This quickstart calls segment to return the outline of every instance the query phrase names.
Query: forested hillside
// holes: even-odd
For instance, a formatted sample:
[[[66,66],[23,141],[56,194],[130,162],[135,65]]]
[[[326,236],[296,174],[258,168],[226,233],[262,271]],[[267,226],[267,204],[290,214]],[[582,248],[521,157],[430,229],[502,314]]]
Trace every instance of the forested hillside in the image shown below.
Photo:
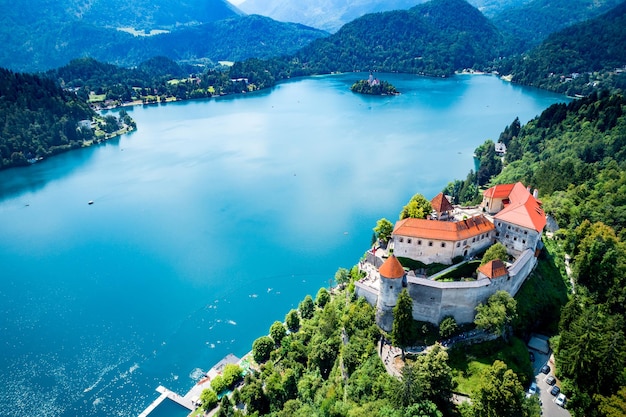
[[[133,68],[124,68],[87,58],[73,60],[67,65],[45,73],[46,77],[54,80],[61,86],[72,89],[81,98],[97,107],[115,107],[125,103],[136,102],[145,104],[175,100],[183,100],[199,98],[209,98],[213,96],[253,91],[274,85],[275,79],[253,60],[235,63],[232,67],[222,67],[216,68],[197,65],[181,65],[165,57],[156,57],[143,62]],[[233,77],[238,79],[230,79],[235,74],[246,74]]]
[[[568,408],[576,417],[611,416],[622,416],[626,414],[623,399],[626,389],[626,249],[626,101],[622,94],[595,94],[583,99],[566,104],[553,105],[520,129],[516,135],[503,134],[502,138],[508,145],[504,171],[494,179],[493,183],[506,183],[519,180],[539,189],[545,212],[554,217],[561,229],[556,234],[560,249],[572,257],[575,291],[561,313],[558,336],[552,340],[556,358],[556,374],[562,381],[562,389],[568,396]]]
[[[91,120],[95,114],[84,101],[60,88],[53,81],[33,75],[16,73],[0,68],[0,124],[2,128],[0,136],[0,168],[11,166],[26,165],[28,159],[40,157],[81,146],[84,141],[93,138],[92,129],[79,129],[79,120]]]
[[[334,71],[375,71],[403,72],[439,76],[450,75],[456,70],[484,63],[499,56],[502,38],[496,28],[476,9],[463,0],[434,0],[408,10],[369,14],[344,26],[335,34],[328,38],[317,40],[297,53],[295,60],[298,66],[312,73],[328,73]]]
[[[587,95],[593,91],[625,89],[626,85],[626,8],[626,1],[598,18],[569,27],[548,37],[541,45],[518,58],[503,65],[500,71],[504,74],[513,74],[512,81],[572,95]]]
[[[0,15],[0,38],[4,39],[3,47],[0,51],[0,66],[17,71],[35,72],[63,66],[73,59],[90,56],[101,61],[126,66],[132,66],[156,56],[164,56],[178,60],[242,60],[252,57],[266,58],[292,53],[313,40],[327,35],[327,33],[300,25],[281,23],[259,16],[244,16],[225,0],[178,2],[159,1],[156,5],[148,0],[137,2],[113,2],[95,1],[87,5],[71,0],[54,3],[40,1],[27,5],[21,0],[16,4],[2,7]],[[21,13],[26,9],[33,13]]]
[[[519,7],[513,7],[505,9],[492,18],[493,23],[509,38],[510,49],[518,53],[524,52],[540,43],[551,34],[572,25],[598,16],[617,6],[622,0],[533,0]]]

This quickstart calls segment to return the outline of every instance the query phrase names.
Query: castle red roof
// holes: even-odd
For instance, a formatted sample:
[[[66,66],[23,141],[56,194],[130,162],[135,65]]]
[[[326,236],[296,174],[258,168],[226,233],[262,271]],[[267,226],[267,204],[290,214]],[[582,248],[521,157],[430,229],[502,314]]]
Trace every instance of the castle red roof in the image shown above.
[[[478,215],[464,220],[456,222],[409,218],[404,219],[397,222],[392,235],[398,235],[410,237],[428,239],[450,241],[458,241],[487,233],[495,229],[494,225],[482,215]]]
[[[431,201],[431,205],[433,209],[439,213],[445,212],[453,210],[453,206],[452,205],[443,193],[438,193]]]
[[[527,188],[520,182],[512,184],[497,185],[485,191],[484,195],[488,197],[501,198],[508,198],[508,202],[503,209],[494,216],[494,218],[505,222],[541,232],[546,224],[546,217],[539,201],[531,195]],[[509,188],[508,195],[503,193]]]
[[[387,258],[387,260],[380,266],[379,271],[380,275],[386,278],[391,279],[399,279],[404,277],[405,273],[404,269],[398,260],[393,254]]]
[[[497,259],[489,262],[479,267],[478,271],[482,273],[490,279],[499,278],[509,273],[504,263],[501,260]]]
[[[507,198],[516,184],[499,184],[484,191],[483,196],[491,198]]]

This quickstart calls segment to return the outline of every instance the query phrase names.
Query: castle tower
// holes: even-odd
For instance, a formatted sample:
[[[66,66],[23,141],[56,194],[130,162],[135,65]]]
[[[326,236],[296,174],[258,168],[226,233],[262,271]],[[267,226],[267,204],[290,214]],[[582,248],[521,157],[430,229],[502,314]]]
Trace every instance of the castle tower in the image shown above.
[[[393,316],[393,309],[396,305],[398,296],[402,290],[405,273],[404,269],[396,257],[392,254],[379,268],[380,279],[379,288],[379,293],[377,301],[376,320],[377,325],[383,330],[388,332],[392,330]]]

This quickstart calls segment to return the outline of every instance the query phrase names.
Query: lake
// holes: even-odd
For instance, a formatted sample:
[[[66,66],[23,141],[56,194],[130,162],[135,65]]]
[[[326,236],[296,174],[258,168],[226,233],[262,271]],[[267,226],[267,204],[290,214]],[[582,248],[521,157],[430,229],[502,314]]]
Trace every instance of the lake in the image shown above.
[[[445,80],[397,74],[379,75],[402,91],[400,96],[374,97],[351,94],[349,85],[368,74],[345,74],[294,80],[264,92],[240,96],[126,109],[138,124],[138,131],[94,147],[69,152],[26,168],[0,171],[0,387],[0,408],[6,416],[133,416],[159,396],[155,389],[159,384],[184,394],[204,372],[228,353],[243,356],[275,320],[280,320],[306,296],[330,284],[338,267],[351,268],[368,248],[376,221],[384,216],[394,222],[403,206],[417,191],[432,199],[451,180],[464,178],[473,166],[472,151],[486,139],[497,140],[499,133],[518,116],[524,124],[552,103],[567,101],[563,96],[509,84],[491,76],[456,76]]]

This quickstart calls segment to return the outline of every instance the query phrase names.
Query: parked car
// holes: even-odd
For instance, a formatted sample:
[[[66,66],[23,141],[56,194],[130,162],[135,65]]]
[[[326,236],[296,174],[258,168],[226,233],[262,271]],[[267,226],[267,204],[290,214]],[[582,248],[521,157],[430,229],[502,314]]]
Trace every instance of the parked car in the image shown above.
[[[534,382],[532,382],[526,394],[527,399],[533,395],[538,394],[538,388],[536,383]]]
[[[546,377],[545,380],[546,383],[551,386],[555,384],[556,382],[556,380],[554,376],[550,375],[551,376]]]
[[[553,386],[550,392],[553,396],[557,396],[560,392],[560,389],[557,385]]]
[[[559,393],[555,400],[555,403],[560,406],[563,407],[566,399],[566,397],[563,393]]]
[[[547,375],[548,373],[549,375],[550,370],[551,370],[549,366],[547,364],[545,365],[541,368],[541,372]]]

